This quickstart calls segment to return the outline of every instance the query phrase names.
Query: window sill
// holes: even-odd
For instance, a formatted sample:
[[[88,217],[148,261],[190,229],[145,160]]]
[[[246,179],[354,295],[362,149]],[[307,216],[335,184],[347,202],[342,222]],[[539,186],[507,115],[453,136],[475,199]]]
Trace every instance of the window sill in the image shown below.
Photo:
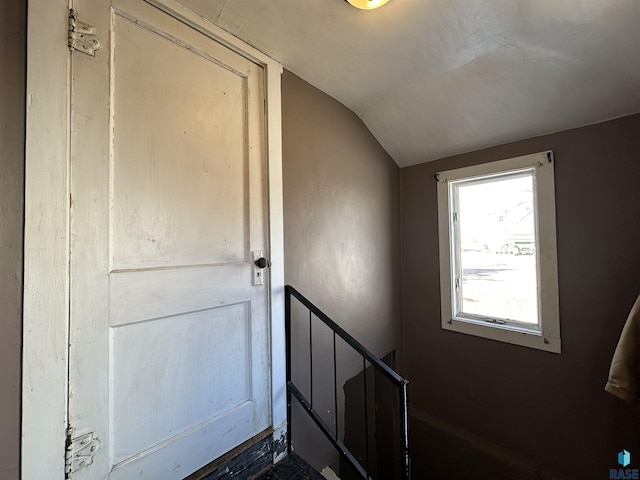
[[[458,318],[448,319],[443,318],[442,325],[443,329],[456,332],[489,339],[560,354],[561,352],[561,339],[544,334],[538,331],[504,325]]]

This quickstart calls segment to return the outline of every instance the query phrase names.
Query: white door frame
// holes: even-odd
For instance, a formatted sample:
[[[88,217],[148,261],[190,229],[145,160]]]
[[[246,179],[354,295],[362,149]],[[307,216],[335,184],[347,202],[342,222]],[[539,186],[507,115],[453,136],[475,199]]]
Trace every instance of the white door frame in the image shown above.
[[[67,45],[67,20],[71,0],[30,0],[28,9],[27,56],[27,103],[25,194],[25,222],[22,405],[22,480],[64,479],[64,445],[66,440],[69,319],[69,168],[70,54]],[[145,0],[265,68],[267,106],[266,110],[269,225],[270,274],[271,366],[272,423],[276,442],[286,439],[286,396],[284,310],[284,265],[281,107],[281,83],[282,65],[191,11],[175,0]]]

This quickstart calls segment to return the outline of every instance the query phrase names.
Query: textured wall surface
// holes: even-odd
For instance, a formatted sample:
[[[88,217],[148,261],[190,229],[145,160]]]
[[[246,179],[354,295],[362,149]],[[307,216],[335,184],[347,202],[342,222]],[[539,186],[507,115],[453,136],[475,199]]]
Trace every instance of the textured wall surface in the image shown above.
[[[600,124],[531,139],[402,169],[401,180],[404,346],[413,409],[508,448],[542,466],[578,478],[604,478],[616,464],[616,451],[640,452],[640,410],[637,405],[624,403],[603,390],[614,348],[632,304],[640,291],[640,114]],[[554,354],[442,330],[440,320],[436,184],[432,175],[439,171],[547,150],[555,151],[557,231],[562,354]]]
[[[19,479],[21,362],[23,223],[25,106],[26,47],[26,0],[0,3],[0,305],[0,478],[6,480]]]
[[[285,72],[282,85],[283,107],[285,266],[285,279],[379,357],[398,347],[400,338],[399,175],[399,169],[355,114],[339,103],[289,72]],[[325,348],[330,342],[329,332],[314,327],[314,390],[318,406],[327,399],[328,421],[333,421],[333,377],[329,361],[331,353]],[[294,448],[316,467],[326,466],[335,453],[305,421],[294,416]],[[338,386],[362,369],[362,362],[340,349],[341,362]],[[306,387],[310,374],[305,362],[308,351],[296,350],[294,357],[294,373],[300,383]],[[309,331],[303,328],[296,334],[301,346]],[[343,404],[342,400],[338,408],[340,415]]]

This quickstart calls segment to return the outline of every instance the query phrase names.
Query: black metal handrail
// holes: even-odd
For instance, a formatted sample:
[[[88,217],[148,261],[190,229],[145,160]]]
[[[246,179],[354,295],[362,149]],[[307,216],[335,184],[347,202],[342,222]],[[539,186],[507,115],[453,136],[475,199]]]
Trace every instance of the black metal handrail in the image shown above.
[[[369,460],[366,461],[367,467],[363,467],[338,436],[337,401],[336,344],[336,334],[363,358],[365,411],[365,442],[368,458],[368,436],[366,370],[366,362],[370,363],[376,370],[384,375],[398,390],[400,410],[400,443],[402,468],[401,475],[402,480],[410,480],[410,463],[408,439],[408,381],[401,376],[362,345],[292,286],[285,286],[285,308],[287,388],[287,416],[291,422],[291,398],[295,398],[341,455],[354,469],[363,480],[371,480],[368,470]],[[333,333],[334,412],[336,425],[336,432],[332,430],[313,407],[313,351],[311,325],[312,314],[330,328]],[[307,400],[301,392],[292,381],[291,358],[291,295],[309,310],[309,320],[310,324],[309,337],[311,380],[311,401]],[[291,425],[288,427],[288,447],[290,452],[292,444],[291,438],[292,432]]]

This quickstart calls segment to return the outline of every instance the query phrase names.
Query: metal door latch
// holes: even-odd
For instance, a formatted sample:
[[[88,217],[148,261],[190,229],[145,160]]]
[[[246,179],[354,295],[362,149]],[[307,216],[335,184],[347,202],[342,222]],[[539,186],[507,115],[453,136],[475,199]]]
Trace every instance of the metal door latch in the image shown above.
[[[65,460],[65,471],[67,475],[92,464],[93,463],[93,459],[100,447],[100,442],[93,437],[93,432],[84,434],[70,440],[71,433],[68,436]]]
[[[71,9],[69,15],[68,45],[70,49],[85,53],[92,56],[95,56],[95,52],[101,48],[101,44],[95,33],[95,28],[79,20],[78,17],[77,11]]]

